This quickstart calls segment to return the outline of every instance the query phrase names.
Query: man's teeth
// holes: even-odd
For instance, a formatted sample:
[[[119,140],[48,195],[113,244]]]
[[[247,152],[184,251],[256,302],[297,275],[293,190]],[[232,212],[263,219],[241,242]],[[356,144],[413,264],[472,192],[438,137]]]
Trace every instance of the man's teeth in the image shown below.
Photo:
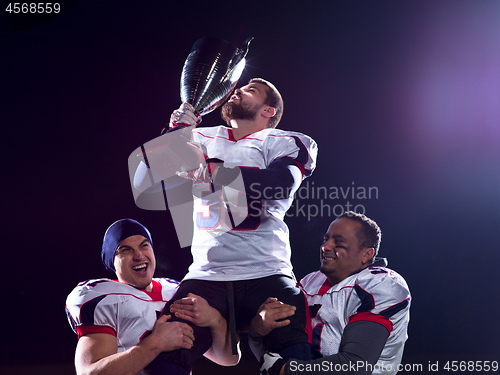
[[[139,270],[147,267],[147,264],[143,264],[141,265],[139,265],[132,268],[135,270]]]
[[[323,255],[323,259],[328,260],[335,260],[335,258],[324,256]]]

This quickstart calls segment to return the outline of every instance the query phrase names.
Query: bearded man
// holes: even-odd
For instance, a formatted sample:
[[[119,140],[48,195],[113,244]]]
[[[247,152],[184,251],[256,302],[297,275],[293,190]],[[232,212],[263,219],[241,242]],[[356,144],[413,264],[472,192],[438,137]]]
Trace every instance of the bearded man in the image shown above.
[[[191,249],[194,260],[171,303],[194,292],[205,299],[229,321],[235,342],[235,327],[247,326],[269,295],[297,308],[288,325],[274,330],[265,339],[266,350],[279,353],[284,358],[310,359],[310,350],[308,339],[305,299],[293,275],[288,229],[283,219],[293,200],[293,196],[304,178],[310,176],[315,167],[317,146],[314,140],[300,133],[276,129],[283,112],[283,99],[273,84],[261,78],[254,78],[246,85],[236,90],[222,109],[222,117],[228,126],[196,128],[201,119],[189,104],[184,104],[171,115],[170,128],[193,126],[193,141],[202,145],[206,153],[206,162],[196,170],[181,175],[191,180],[194,199],[194,231]],[[182,349],[160,354],[152,366],[152,374],[187,374],[193,362],[211,346],[210,330],[187,322],[192,326],[196,339],[191,350]],[[134,183],[136,188],[142,191],[160,186],[160,182],[143,162],[136,172]],[[178,318],[183,318],[179,310],[173,310]],[[240,179],[240,186],[233,182]],[[168,304],[165,314],[170,312]]]

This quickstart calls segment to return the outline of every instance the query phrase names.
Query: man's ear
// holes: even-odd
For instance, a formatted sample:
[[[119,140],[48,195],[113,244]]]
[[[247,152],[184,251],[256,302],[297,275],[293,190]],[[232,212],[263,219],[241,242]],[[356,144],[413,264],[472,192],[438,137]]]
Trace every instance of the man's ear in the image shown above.
[[[276,112],[276,109],[273,107],[268,106],[264,106],[262,112],[261,110],[261,115],[267,118],[271,118],[275,116]]]
[[[362,260],[363,264],[364,265],[371,262],[369,261],[374,257],[375,253],[374,248],[365,248],[361,251],[365,252],[363,254]]]

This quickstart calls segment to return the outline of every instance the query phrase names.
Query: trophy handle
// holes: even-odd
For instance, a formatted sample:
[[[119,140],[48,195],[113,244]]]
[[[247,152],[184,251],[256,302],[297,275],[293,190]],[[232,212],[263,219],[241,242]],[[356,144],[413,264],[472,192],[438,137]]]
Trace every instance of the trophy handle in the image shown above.
[[[229,70],[232,70],[241,60],[245,58],[248,51],[249,46],[250,42],[255,38],[253,37],[248,37],[243,43],[243,47],[241,48],[237,48],[237,49],[234,56],[231,60],[229,64]]]

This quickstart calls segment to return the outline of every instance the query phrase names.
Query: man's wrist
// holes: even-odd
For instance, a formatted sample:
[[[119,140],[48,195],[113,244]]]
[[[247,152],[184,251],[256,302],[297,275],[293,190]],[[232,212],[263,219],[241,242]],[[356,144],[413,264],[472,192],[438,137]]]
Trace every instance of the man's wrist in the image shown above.
[[[144,355],[153,354],[155,358],[158,355],[162,352],[162,350],[159,344],[159,341],[156,340],[155,335],[153,332],[147,336],[143,339],[135,346],[136,350],[143,351],[144,351]]]
[[[254,327],[257,325],[254,317],[254,319],[252,319],[249,330],[249,336],[255,339],[260,339],[266,336],[267,335],[260,332],[262,331],[254,329],[256,328]]]
[[[218,318],[215,319],[214,322],[208,325],[209,329],[214,332],[220,332],[225,328],[227,327],[227,323],[225,319],[221,316],[223,315],[217,314],[219,315]]]

